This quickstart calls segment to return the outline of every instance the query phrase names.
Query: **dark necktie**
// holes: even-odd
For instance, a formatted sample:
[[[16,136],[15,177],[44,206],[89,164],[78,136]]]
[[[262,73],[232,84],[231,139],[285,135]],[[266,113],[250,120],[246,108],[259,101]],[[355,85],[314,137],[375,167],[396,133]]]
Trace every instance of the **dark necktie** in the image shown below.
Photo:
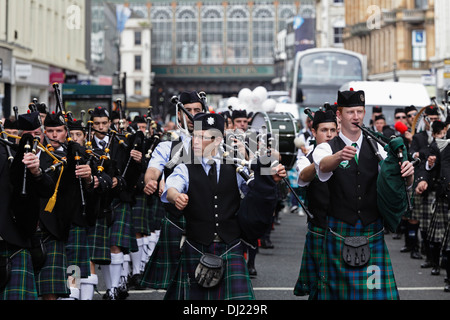
[[[107,144],[106,141],[101,140],[100,142],[99,140],[99,142],[101,146],[103,151],[105,149]]]
[[[211,161],[210,166],[211,164],[211,167],[209,171],[208,176],[210,183],[213,188],[215,188],[217,184],[217,172],[216,163],[215,161]]]
[[[358,161],[358,154],[356,153],[354,157],[357,164],[359,164]],[[352,146],[356,148],[357,148],[357,143],[353,143]]]

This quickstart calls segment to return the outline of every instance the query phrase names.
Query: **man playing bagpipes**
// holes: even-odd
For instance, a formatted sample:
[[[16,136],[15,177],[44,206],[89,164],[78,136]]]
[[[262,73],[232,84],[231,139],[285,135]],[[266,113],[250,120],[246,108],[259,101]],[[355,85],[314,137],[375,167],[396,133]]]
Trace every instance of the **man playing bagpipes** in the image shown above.
[[[255,168],[255,183],[249,186],[237,171],[234,163],[222,163],[223,158],[219,150],[223,140],[224,128],[224,118],[218,114],[199,113],[194,116],[195,127],[192,140],[195,163],[178,165],[166,181],[166,188],[162,196],[162,201],[169,202],[182,212],[186,220],[186,240],[182,245],[181,259],[175,275],[170,283],[165,296],[165,300],[205,300],[254,299],[254,294],[243,252],[243,245],[241,241],[241,225],[238,218],[241,205],[241,192],[259,199],[248,205],[250,210],[259,202],[258,209],[273,215],[277,198],[270,199],[268,204],[263,197],[273,195],[277,182],[287,175],[283,165],[273,168],[273,176],[267,175],[263,179],[261,167]],[[252,187],[266,192],[252,193]]]
[[[193,117],[207,108],[204,103],[196,91],[190,92],[183,92],[177,97],[172,97],[172,103],[175,104],[177,115],[177,137],[169,141],[164,141],[159,143],[151,154],[151,156],[145,176],[145,183],[144,192],[148,195],[152,196],[153,208],[164,205],[165,216],[162,221],[160,235],[158,242],[147,264],[141,281],[142,285],[155,289],[166,289],[175,273],[181,253],[180,248],[180,243],[183,236],[185,225],[185,221],[179,210],[171,204],[162,203],[159,197],[164,189],[164,183],[167,178],[173,171],[176,165],[183,163],[191,163],[192,157],[191,134],[194,128]]]
[[[0,300],[38,300],[38,294],[34,274],[33,255],[33,237],[39,217],[39,206],[40,198],[47,198],[52,195],[55,186],[54,182],[48,174],[43,171],[40,165],[38,145],[41,137],[41,124],[38,112],[31,114],[21,115],[16,123],[16,129],[20,129],[21,140],[16,137],[11,137],[13,141],[18,141],[18,145],[13,144],[2,132],[2,143],[0,143],[0,200],[2,204],[0,208]]]
[[[398,299],[398,293],[388,251],[384,239],[384,223],[392,223],[392,217],[388,215],[391,201],[382,201],[387,195],[397,207],[393,209],[399,221],[406,208],[407,196],[404,178],[408,186],[412,186],[414,170],[413,165],[405,159],[406,149],[401,160],[397,157],[397,151],[404,147],[403,143],[390,144],[383,150],[382,146],[372,144],[362,126],[365,113],[365,96],[363,91],[350,91],[338,92],[338,106],[337,115],[341,121],[339,135],[329,142],[318,145],[313,154],[319,179],[327,182],[330,194],[330,203],[327,219],[327,230],[324,241],[324,258],[320,267],[317,298],[321,300],[338,299],[355,300],[370,299]],[[397,189],[387,189],[391,186]]]

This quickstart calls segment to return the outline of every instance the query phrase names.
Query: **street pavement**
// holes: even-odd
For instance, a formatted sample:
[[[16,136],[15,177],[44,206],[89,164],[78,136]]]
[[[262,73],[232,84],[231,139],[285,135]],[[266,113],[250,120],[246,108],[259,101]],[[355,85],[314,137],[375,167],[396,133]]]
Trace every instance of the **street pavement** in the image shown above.
[[[285,208],[280,214],[280,224],[275,224],[270,236],[274,249],[260,249],[256,257],[256,263],[257,275],[252,281],[257,300],[307,300],[309,297],[297,297],[292,293],[299,273],[301,260],[307,227],[306,222],[306,216],[295,213],[291,213]],[[385,239],[388,247],[401,300],[450,300],[450,293],[444,292],[445,270],[441,270],[441,274],[435,277],[430,274],[431,269],[423,269],[419,266],[424,260],[412,260],[409,253],[401,253],[400,249],[404,244],[404,239],[394,240],[391,234],[386,234]],[[130,289],[128,300],[162,300],[164,296],[164,291],[146,290],[139,291]],[[99,270],[99,294],[95,294],[95,300],[101,300],[105,289],[101,275],[101,270]]]

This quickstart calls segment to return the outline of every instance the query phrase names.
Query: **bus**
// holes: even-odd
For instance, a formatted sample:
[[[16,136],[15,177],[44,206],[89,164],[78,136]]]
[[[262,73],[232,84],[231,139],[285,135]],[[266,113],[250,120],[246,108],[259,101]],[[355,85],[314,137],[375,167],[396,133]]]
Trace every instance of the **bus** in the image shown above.
[[[322,106],[327,102],[333,105],[337,98],[337,92],[343,84],[352,81],[365,81],[367,77],[367,61],[366,56],[349,50],[333,48],[313,48],[297,52],[295,59],[291,90],[291,99],[292,103],[296,103],[300,108],[305,107],[316,109]]]

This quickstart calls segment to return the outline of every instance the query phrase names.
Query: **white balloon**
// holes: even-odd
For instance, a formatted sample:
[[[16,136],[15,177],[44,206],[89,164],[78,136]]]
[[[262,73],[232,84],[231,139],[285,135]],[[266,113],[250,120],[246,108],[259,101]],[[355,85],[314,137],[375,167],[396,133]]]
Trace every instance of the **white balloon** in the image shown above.
[[[249,97],[252,91],[251,90],[247,88],[244,88],[239,91],[238,96],[239,100],[241,100],[241,102],[245,102]]]
[[[227,107],[230,106],[234,109],[238,106],[240,101],[239,100],[237,97],[230,97],[229,99],[228,97],[227,103]]]
[[[267,100],[263,102],[262,107],[264,112],[274,112],[277,104],[276,100],[272,99],[267,99]]]
[[[260,99],[262,102],[268,99],[268,93],[266,88],[262,86],[257,86],[253,91]]]

